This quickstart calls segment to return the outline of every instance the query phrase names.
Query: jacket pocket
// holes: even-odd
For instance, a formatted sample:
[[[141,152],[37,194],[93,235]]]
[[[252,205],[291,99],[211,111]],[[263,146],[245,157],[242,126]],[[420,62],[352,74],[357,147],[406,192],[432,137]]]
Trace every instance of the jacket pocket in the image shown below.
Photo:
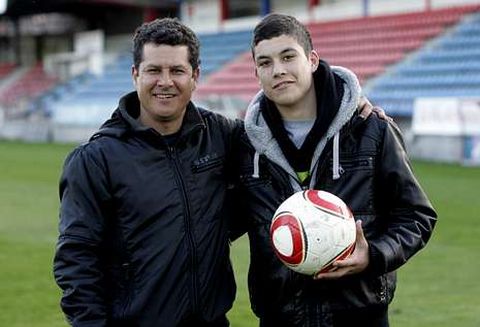
[[[209,170],[221,167],[223,168],[224,164],[224,157],[220,157],[207,155],[201,158],[195,160],[192,164],[192,172],[195,173],[200,173]]]
[[[375,210],[374,208],[375,174],[375,165],[373,156],[365,155],[364,156],[346,157],[341,157],[339,171],[340,169],[340,177],[337,179],[333,179],[333,164],[331,159],[329,169],[325,175],[325,189],[337,195],[348,204],[350,208],[356,215],[360,214],[365,215],[374,214]],[[317,184],[322,185],[321,181]]]
[[[259,186],[266,185],[270,183],[270,180],[262,176],[258,177],[253,177],[253,175],[251,174],[245,174],[245,173],[240,175],[240,181],[243,187],[248,188],[253,188],[257,186]]]
[[[375,168],[374,167],[374,160],[373,156],[367,155],[356,158],[342,160],[340,161],[341,167],[345,170],[359,170],[366,169],[366,170]]]
[[[111,291],[113,310],[112,308],[113,320],[123,321],[127,318],[133,295],[132,293],[134,289],[133,280],[133,272],[130,263],[126,262],[120,265],[116,265],[111,267],[111,281],[112,293]]]

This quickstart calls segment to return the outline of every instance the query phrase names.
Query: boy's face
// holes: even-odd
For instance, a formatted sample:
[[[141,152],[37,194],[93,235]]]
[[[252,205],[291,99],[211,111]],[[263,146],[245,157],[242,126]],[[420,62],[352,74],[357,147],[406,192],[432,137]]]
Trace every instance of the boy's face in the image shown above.
[[[308,92],[314,89],[312,75],[313,72],[317,69],[319,60],[318,54],[312,50],[307,56],[303,48],[293,37],[286,35],[282,35],[273,38],[260,41],[254,48],[255,73],[260,82],[264,92],[267,97],[279,106],[288,107],[294,106],[303,100]]]
[[[141,117],[143,117],[147,126],[153,127],[164,122],[179,120],[183,119],[183,114],[195,88],[199,73],[199,69],[193,70],[188,58],[188,46],[182,46],[158,45],[151,43],[146,43],[143,49],[143,59],[138,68],[132,67],[132,74],[135,87],[137,91],[141,106]]]

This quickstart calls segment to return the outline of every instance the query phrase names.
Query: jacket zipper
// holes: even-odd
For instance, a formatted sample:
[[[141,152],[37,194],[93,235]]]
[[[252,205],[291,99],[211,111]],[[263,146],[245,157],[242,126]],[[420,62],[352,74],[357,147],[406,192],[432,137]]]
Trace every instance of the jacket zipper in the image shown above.
[[[184,221],[190,256],[190,261],[192,277],[191,279],[192,289],[192,301],[193,311],[196,312],[198,305],[197,285],[196,272],[196,249],[194,240],[193,235],[191,229],[191,218],[189,202],[185,184],[180,170],[178,166],[177,160],[177,156],[174,147],[168,147],[167,150],[168,155],[173,165],[175,172],[175,177],[178,183],[181,187],[181,191],[182,199],[184,206],[185,210]]]
[[[272,176],[276,176],[281,178],[284,185],[287,185],[288,190],[283,195],[284,199],[281,201],[285,200],[294,193],[294,189],[292,186],[290,182],[290,175],[284,169],[272,162],[270,162],[267,169],[269,169]]]

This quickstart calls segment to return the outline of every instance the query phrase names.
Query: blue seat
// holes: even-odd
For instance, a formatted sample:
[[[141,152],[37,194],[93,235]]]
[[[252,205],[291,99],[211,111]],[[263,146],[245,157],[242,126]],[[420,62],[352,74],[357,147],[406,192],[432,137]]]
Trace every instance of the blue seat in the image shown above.
[[[411,116],[415,99],[421,97],[478,97],[480,93],[480,14],[476,14],[473,18],[466,18],[451,31],[441,36],[430,45],[422,49],[411,58],[395,66],[386,74],[378,78],[368,86],[367,96],[374,104],[382,106],[390,115]]]

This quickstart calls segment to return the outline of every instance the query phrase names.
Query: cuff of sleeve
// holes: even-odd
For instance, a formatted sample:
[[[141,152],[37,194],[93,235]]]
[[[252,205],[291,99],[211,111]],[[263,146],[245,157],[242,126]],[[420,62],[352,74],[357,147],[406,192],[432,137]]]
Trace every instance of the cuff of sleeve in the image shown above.
[[[382,254],[375,246],[370,243],[369,246],[369,265],[366,271],[367,273],[375,275],[381,275],[385,273],[386,273],[386,265],[384,261],[384,258]]]

